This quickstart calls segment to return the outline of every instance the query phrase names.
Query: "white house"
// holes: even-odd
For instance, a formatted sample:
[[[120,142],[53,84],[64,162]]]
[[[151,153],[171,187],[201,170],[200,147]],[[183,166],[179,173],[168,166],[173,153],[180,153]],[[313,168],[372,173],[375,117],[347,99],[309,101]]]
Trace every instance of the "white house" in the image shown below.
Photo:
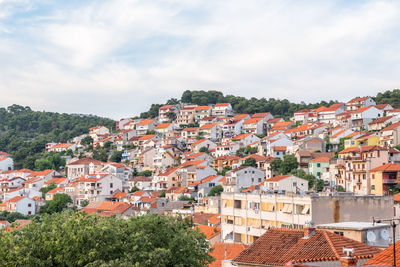
[[[268,190],[283,190],[287,192],[294,192],[307,191],[308,189],[308,181],[304,179],[297,177],[293,175],[280,175],[271,178],[264,181],[263,185]]]
[[[230,103],[217,103],[212,110],[212,116],[221,117],[233,116],[233,111],[232,107]]]
[[[241,188],[246,188],[252,186],[258,185],[264,181],[265,173],[262,171],[253,167],[247,166],[242,166],[226,173],[226,180],[224,186],[224,192],[239,192]]]
[[[241,134],[236,136],[232,138],[232,142],[236,142],[238,143],[240,147],[246,147],[256,142],[260,141],[260,138],[255,135],[251,133],[247,133],[245,134]]]
[[[262,118],[251,118],[244,121],[242,127],[242,132],[245,133],[259,134],[263,134],[265,129],[264,126],[264,122]],[[265,121],[265,125],[267,125],[266,123]]]
[[[0,170],[3,171],[12,170],[14,165],[13,164],[13,159],[9,157],[3,157],[1,158],[0,159]]]
[[[225,138],[231,138],[240,134],[242,130],[243,120],[239,119],[232,119],[225,123],[222,128],[222,136]]]
[[[371,106],[366,106],[368,107],[364,107],[352,112],[351,115],[352,127],[358,128],[363,127],[367,129],[369,123],[373,121],[375,119],[383,116],[383,111],[376,108],[377,107]]]
[[[12,198],[1,204],[0,205],[0,209],[4,211],[12,212],[16,212],[20,213],[24,215],[34,215],[36,212],[36,205],[35,201],[27,197],[23,196],[17,196]]]

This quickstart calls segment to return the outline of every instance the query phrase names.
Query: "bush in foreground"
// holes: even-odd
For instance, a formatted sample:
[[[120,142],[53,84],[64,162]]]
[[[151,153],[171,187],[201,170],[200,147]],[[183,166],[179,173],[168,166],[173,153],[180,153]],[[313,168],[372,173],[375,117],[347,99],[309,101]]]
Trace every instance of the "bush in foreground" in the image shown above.
[[[3,266],[146,266],[206,266],[214,259],[208,254],[209,244],[198,230],[193,230],[189,221],[164,216],[150,215],[125,220],[112,217],[107,218],[94,215],[88,215],[78,212],[67,211],[60,213],[40,216],[40,221],[36,221],[18,230],[0,233],[0,261]]]

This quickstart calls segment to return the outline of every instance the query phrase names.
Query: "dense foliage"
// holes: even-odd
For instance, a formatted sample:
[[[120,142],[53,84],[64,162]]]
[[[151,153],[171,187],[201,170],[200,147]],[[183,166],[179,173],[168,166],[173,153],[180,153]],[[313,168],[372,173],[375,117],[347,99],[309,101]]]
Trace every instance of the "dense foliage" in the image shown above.
[[[13,223],[15,220],[20,219],[30,219],[31,217],[31,216],[20,214],[22,213],[15,212],[1,211],[0,214],[0,221],[8,221],[9,223]]]
[[[127,220],[119,219],[112,217],[101,217],[94,215],[87,216],[83,213],[69,211],[51,215],[43,215],[40,219],[16,231],[0,233],[0,242],[2,246],[0,253],[0,261],[3,266],[146,266],[206,266],[212,261],[212,257],[208,254],[209,244],[202,233],[192,229],[191,222],[177,218],[154,215],[132,217]]]
[[[40,157],[39,153],[43,152],[47,142],[66,142],[72,138],[88,132],[90,127],[98,125],[103,125],[111,129],[115,128],[115,122],[109,119],[86,115],[77,115],[63,114],[51,112],[32,111],[30,107],[25,107],[17,105],[13,105],[7,108],[0,108],[0,151],[4,151],[10,153],[14,161],[15,168],[27,168],[34,169],[36,160]]]
[[[279,174],[285,175],[290,173],[292,170],[296,170],[298,168],[299,164],[296,157],[293,155],[285,155],[283,160],[282,160],[279,158],[275,159],[272,163],[271,161],[271,169],[275,172]]]
[[[220,196],[223,191],[223,189],[222,185],[219,185],[212,187],[208,195],[209,196]]]
[[[376,97],[373,99],[375,100],[377,104],[389,104],[394,108],[400,108],[400,89],[395,89],[391,91],[389,90],[388,90],[382,93],[378,93]]]

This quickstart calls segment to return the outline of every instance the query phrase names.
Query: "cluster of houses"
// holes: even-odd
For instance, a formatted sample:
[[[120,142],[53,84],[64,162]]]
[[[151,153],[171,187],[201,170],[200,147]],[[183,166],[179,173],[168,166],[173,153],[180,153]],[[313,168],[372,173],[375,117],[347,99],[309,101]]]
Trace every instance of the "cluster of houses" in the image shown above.
[[[103,126],[91,127],[87,135],[78,136],[66,144],[48,143],[45,148],[48,152],[76,151],[83,150],[82,140],[87,136],[92,137],[94,151],[110,143],[113,149],[122,153],[122,162],[100,162],[89,155],[83,158],[68,158],[66,166],[62,173],[51,170],[39,172],[28,170],[13,170],[12,161],[7,155],[0,154],[0,210],[34,215],[46,201],[51,201],[56,194],[68,194],[78,208],[88,213],[128,217],[153,213],[173,216],[177,215],[192,216],[197,227],[215,247],[214,254],[219,266],[283,266],[288,263],[295,264],[319,261],[319,267],[328,262],[344,263],[346,256],[358,265],[365,262],[390,244],[387,237],[380,243],[366,241],[367,231],[388,230],[389,225],[368,225],[372,217],[397,217],[400,205],[393,196],[397,191],[400,169],[400,151],[396,148],[400,143],[400,111],[387,104],[376,104],[371,97],[357,97],[345,103],[336,103],[331,106],[299,110],[287,121],[270,113],[236,114],[229,102],[204,106],[192,105],[165,105],[160,108],[158,117],[146,119],[122,119],[116,122],[116,133]],[[309,180],[291,175],[281,175],[271,164],[277,159],[284,160],[286,155],[294,155],[299,164],[299,168],[323,181],[324,189],[318,194],[310,188]],[[302,248],[315,246],[321,243],[330,247],[314,253],[301,254]],[[284,237],[292,240],[290,244],[278,242],[263,252],[265,243]],[[51,184],[57,186],[43,196],[40,189]],[[338,246],[344,245],[356,249],[346,254]],[[288,250],[283,254],[272,255],[284,247]],[[341,230],[339,223],[347,223],[347,231]],[[317,224],[317,229],[311,228],[311,223]],[[287,258],[291,253],[298,258]],[[217,188],[223,193],[215,195]],[[358,222],[364,222],[364,228],[360,226]],[[265,252],[263,260],[259,255]]]

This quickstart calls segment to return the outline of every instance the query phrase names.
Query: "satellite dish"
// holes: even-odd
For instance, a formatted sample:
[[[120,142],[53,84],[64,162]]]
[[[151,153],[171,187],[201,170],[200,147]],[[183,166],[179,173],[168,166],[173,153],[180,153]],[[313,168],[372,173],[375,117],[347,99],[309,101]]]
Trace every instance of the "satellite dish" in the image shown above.
[[[387,240],[389,240],[390,236],[390,234],[388,230],[387,229],[383,229],[380,234],[382,239]]]
[[[367,241],[372,243],[376,241],[376,236],[374,232],[370,231],[368,231],[367,234]]]

